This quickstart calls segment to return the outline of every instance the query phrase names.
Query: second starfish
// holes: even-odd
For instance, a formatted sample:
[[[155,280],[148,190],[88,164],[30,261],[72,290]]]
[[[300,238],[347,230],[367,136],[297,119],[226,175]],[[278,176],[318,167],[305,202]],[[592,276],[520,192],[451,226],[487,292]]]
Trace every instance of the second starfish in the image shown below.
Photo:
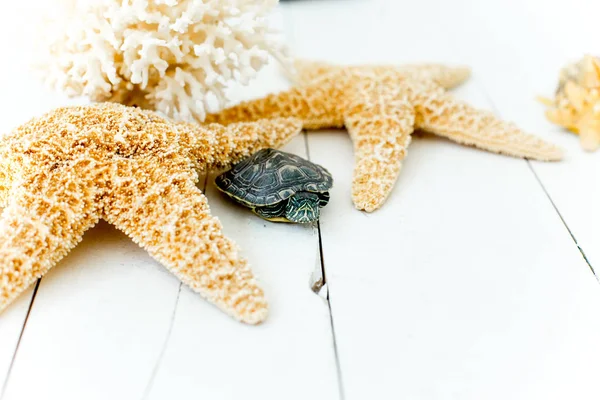
[[[346,127],[354,143],[355,161],[352,196],[356,208],[370,212],[382,206],[396,181],[414,129],[422,129],[445,137],[462,144],[471,145],[492,152],[546,161],[562,159],[562,151],[557,147],[522,131],[513,124],[501,121],[489,112],[476,109],[465,103],[455,99],[443,89],[457,86],[470,75],[467,68],[452,68],[439,65],[387,66],[334,66],[324,63],[300,61],[296,63],[298,85],[288,91],[243,103],[207,117],[207,122],[229,123],[276,117],[296,117],[302,120],[306,129],[339,128]]]

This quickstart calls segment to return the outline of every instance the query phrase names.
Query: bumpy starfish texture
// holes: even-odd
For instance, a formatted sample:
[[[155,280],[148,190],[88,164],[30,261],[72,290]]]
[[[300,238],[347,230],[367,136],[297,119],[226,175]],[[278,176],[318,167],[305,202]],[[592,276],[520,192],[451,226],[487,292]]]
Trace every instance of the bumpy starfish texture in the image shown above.
[[[267,315],[267,302],[246,261],[239,256],[237,246],[223,235],[220,222],[210,214],[206,198],[195,185],[198,179],[197,171],[226,167],[262,148],[281,146],[301,130],[301,122],[293,119],[276,119],[222,126],[217,124],[203,126],[172,122],[152,112],[115,104],[105,103],[91,106],[60,108],[25,124],[0,141],[0,206],[5,206],[0,221],[0,311],[24,290],[44,274],[80,242],[85,231],[103,219],[124,232],[187,285],[236,319],[249,323],[260,323]]]
[[[422,129],[445,137],[462,144],[471,145],[492,152],[541,160],[558,160],[563,156],[560,149],[520,130],[513,124],[501,121],[489,112],[478,110],[450,96],[444,89],[456,86],[468,77],[469,69],[461,67],[454,68],[431,64],[400,67],[390,66],[333,66],[322,63],[300,61],[296,63],[298,85],[288,91],[240,104],[207,117],[207,121],[225,124],[274,117],[294,116],[302,120],[306,129],[339,128],[346,127],[353,141],[355,154],[355,165],[352,192],[353,202],[358,209],[370,212],[380,208],[395,184],[414,129]]]
[[[552,122],[566,128],[579,135],[581,145],[585,150],[592,151],[600,148],[600,58],[588,55],[577,63],[569,65],[561,71],[559,83],[554,99],[541,99],[549,108],[546,112],[547,118]]]
[[[390,71],[394,71],[399,73],[405,78],[417,80],[432,80],[439,85],[446,89],[451,89],[458,86],[467,80],[471,74],[470,68],[465,66],[451,67],[433,63],[396,65],[359,65],[355,66],[335,65],[318,61],[298,59],[294,61],[294,67],[295,74],[289,76],[291,80],[300,85],[306,85],[327,75],[350,71],[358,75],[367,73],[370,75],[385,75]]]

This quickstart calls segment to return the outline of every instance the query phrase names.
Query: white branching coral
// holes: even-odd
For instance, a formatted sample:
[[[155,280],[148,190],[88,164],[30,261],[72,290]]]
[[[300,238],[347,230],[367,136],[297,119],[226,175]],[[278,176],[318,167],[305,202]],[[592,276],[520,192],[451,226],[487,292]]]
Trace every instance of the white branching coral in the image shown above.
[[[174,118],[186,120],[203,120],[206,113],[226,104],[226,90],[233,82],[247,84],[268,61],[271,55],[286,64],[287,58],[284,46],[278,42],[276,33],[270,26],[269,15],[279,0],[56,0],[50,2],[54,10],[44,27],[44,59],[39,64],[47,84],[72,96],[84,95],[95,101],[111,101],[154,109]]]

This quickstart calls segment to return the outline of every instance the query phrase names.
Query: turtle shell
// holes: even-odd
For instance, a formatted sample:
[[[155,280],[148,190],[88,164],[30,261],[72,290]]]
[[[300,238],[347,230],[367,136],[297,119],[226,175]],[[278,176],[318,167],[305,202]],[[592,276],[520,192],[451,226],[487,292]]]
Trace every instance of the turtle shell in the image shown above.
[[[268,148],[260,151],[238,163],[230,170],[218,176],[215,182],[218,188],[237,200],[251,207],[257,207],[275,204],[287,199],[299,191],[318,193],[326,192],[332,187],[333,181],[331,174],[324,168],[307,160],[292,154]]]

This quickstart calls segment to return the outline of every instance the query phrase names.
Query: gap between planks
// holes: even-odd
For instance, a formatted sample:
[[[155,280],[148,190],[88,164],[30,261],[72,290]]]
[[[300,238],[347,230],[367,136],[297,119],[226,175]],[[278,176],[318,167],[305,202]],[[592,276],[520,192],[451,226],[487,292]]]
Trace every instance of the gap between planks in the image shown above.
[[[318,242],[322,284],[326,291],[324,298],[327,304],[329,316],[332,339],[332,344],[335,362],[338,386],[339,400],[345,400],[345,396],[339,352],[336,335],[333,314],[330,299],[331,294],[327,280],[326,270],[324,256],[324,250],[320,220],[317,224]],[[296,20],[289,13],[283,12],[282,17],[288,27],[289,31],[294,33],[286,35],[290,48],[296,48]],[[307,130],[303,130],[302,133],[304,141],[306,154],[309,161],[311,158]],[[288,10],[293,9],[289,4],[282,7]],[[319,290],[313,290],[314,286],[309,288],[319,295]]]
[[[173,329],[180,298],[183,283],[180,281],[178,286],[178,290],[167,332],[164,342],[157,359],[141,398],[143,400],[147,399],[152,389],[153,384],[163,359],[171,337]],[[209,172],[207,171],[204,176],[202,187],[202,193],[206,193],[206,189],[208,182]]]
[[[22,327],[15,348],[14,352],[1,389],[0,392],[0,400],[4,399],[5,392],[10,378],[14,363],[16,359],[17,353],[22,340],[27,323],[39,288],[42,278],[39,278],[36,282],[31,298],[26,315],[24,319]]]
[[[181,295],[182,283],[180,282],[178,286],[178,290],[172,313],[170,320],[169,325],[166,336],[154,367],[152,370],[151,374],[142,396],[142,400],[147,399],[152,389],[154,381],[159,369],[163,359],[171,337],[179,303],[180,295]]]
[[[14,352],[2,386],[0,389],[0,400],[3,400],[11,374],[24,333],[30,315],[32,310],[37,293],[43,277],[40,277],[36,282],[28,307]],[[151,390],[153,381],[158,371],[161,362],[169,342],[174,323],[182,287],[182,283],[179,282],[178,290],[168,330],[164,343],[145,389],[143,393],[142,399],[146,399]],[[204,175],[202,191],[205,192],[208,179],[208,173]]]
[[[169,344],[176,316],[182,287],[180,282],[168,328],[162,347],[154,367],[143,392],[141,399],[146,399],[151,392],[155,378],[159,370],[167,348]],[[0,400],[3,400],[10,378],[11,374],[26,327],[30,315],[43,277],[37,280],[34,288],[17,342],[7,373],[0,391]],[[326,288],[327,292],[323,299],[327,302],[332,338],[332,340],[338,383],[339,396],[340,400],[345,399],[342,381],[341,367],[339,360],[333,317],[329,298],[330,294],[327,285]],[[317,224],[320,266],[323,281],[322,284],[326,286],[326,275],[323,252],[323,248],[320,224]],[[308,158],[310,159],[310,154],[308,148],[308,140],[306,132],[302,132]],[[209,174],[205,174],[202,187],[204,193],[208,183]]]
[[[322,277],[322,285],[326,287],[325,299],[328,307],[330,322],[333,348],[337,374],[339,394],[341,400],[345,399],[343,380],[337,343],[333,313],[330,300],[331,293],[328,285],[324,255],[324,250],[321,227],[319,221],[317,225],[320,265]],[[584,250],[578,243],[576,238],[552,197],[546,188],[533,167],[530,160],[525,159],[529,169],[533,175],[554,209],[590,270],[595,276],[596,280],[600,282],[600,280],[593,266],[587,257]],[[43,278],[39,278],[36,283],[33,292],[29,305],[9,367],[0,392],[0,400],[4,398],[5,393],[24,333],[30,315],[32,310],[39,287]],[[141,399],[146,399],[151,390],[154,379],[160,367],[161,362],[170,340],[181,291],[181,283],[180,283],[170,323],[164,343]],[[475,78],[475,84],[485,97],[490,106],[497,115],[501,116],[502,114],[497,107],[489,95],[481,81]],[[308,158],[310,161],[310,153],[307,133],[304,130],[303,137]],[[204,178],[203,191],[205,191],[208,179],[208,173]]]
[[[322,282],[322,287],[325,287],[326,291],[324,298],[327,304],[332,338],[332,342],[338,382],[339,399],[344,400],[345,398],[344,387],[338,347],[337,343],[335,327],[332,309],[330,299],[330,293],[329,286],[327,283],[327,277],[324,256],[324,251],[320,221],[317,221],[318,244],[319,248],[319,254]],[[308,159],[311,160],[307,131],[302,132],[305,145],[306,154]],[[319,295],[318,290],[315,294]]]
[[[584,250],[578,243],[574,234],[550,193],[544,185],[542,180],[537,173],[534,167],[529,159],[525,159],[529,169],[533,175],[559,217],[581,255],[593,274],[596,280],[600,283],[600,279],[590,261],[586,255]],[[476,88],[481,92],[489,105],[497,116],[501,117],[502,114],[491,97],[484,84],[477,76],[472,76],[471,80]],[[450,44],[454,52],[464,54],[464,51],[462,47],[456,47],[456,41],[451,41]],[[449,32],[453,31],[447,19],[444,19],[443,22],[445,27]]]
[[[524,159],[530,171],[550,202],[553,208],[563,224],[582,257],[597,281],[600,283],[600,280],[594,268],[586,255],[584,250],[579,244],[573,232],[566,221],[554,200],[538,175],[529,159]],[[497,116],[502,116],[502,114],[483,85],[479,79],[473,77],[473,80],[480,91],[484,96],[492,109]]]
[[[527,161],[529,168],[534,175],[536,179],[551,203],[554,209],[558,215],[578,249],[580,253],[598,282],[600,283],[598,276],[592,265],[581,246],[579,244],[575,236],[565,220],[559,209],[533,167],[529,159]]]

